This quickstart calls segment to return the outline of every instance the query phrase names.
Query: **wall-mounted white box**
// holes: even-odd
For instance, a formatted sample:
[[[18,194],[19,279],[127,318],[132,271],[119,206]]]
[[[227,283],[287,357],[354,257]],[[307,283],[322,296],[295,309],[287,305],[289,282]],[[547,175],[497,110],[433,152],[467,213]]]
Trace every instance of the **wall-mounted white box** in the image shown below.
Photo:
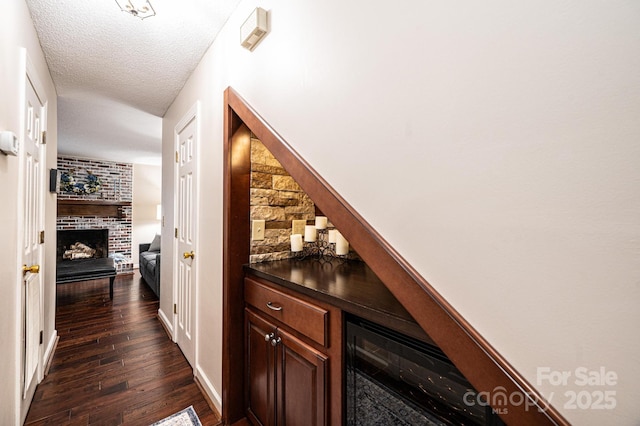
[[[240,29],[240,33],[241,45],[247,49],[252,51],[267,33],[268,29],[267,11],[259,7],[258,6],[251,14],[242,25]]]
[[[19,148],[19,142],[16,136],[13,132],[9,131],[0,131],[0,151],[6,155],[10,155],[17,156]]]

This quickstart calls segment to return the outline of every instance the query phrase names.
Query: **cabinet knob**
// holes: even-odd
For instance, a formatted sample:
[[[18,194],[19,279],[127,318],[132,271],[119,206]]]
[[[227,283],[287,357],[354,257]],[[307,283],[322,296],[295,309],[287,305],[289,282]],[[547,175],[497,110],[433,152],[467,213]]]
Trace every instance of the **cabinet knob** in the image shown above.
[[[265,335],[265,341],[267,342],[271,340],[275,337],[275,334],[273,333],[269,333]]]
[[[279,337],[276,338],[271,340],[271,343],[273,347],[277,346],[280,342],[281,344],[282,339]]]

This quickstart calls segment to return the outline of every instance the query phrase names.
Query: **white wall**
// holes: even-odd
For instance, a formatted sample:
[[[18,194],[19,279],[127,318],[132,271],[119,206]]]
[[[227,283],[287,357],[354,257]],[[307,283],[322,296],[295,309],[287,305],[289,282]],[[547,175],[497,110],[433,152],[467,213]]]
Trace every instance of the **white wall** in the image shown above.
[[[161,166],[133,164],[133,191],[132,226],[132,258],[134,263],[134,267],[138,268],[139,252],[139,244],[146,243],[151,243],[155,235],[161,231],[160,222],[156,218],[156,208],[161,202],[161,191],[162,173]]]
[[[17,247],[20,218],[18,214],[21,201],[19,194],[19,157],[0,155],[0,187],[1,191],[0,218],[2,241],[0,247],[0,357],[0,425],[18,425],[25,414],[29,401],[23,402],[20,394],[21,342],[21,274]],[[56,94],[26,4],[22,1],[2,1],[0,8],[0,130],[9,130],[20,136],[22,105],[25,88],[25,70],[24,49],[35,70],[36,75],[43,87],[48,104],[46,163],[46,173],[56,165],[57,143],[57,119]],[[44,276],[44,341],[47,350],[51,348],[55,338],[55,265],[55,231],[56,196],[47,192],[45,207],[45,254],[41,272]]]
[[[202,208],[201,259],[207,258],[207,279],[200,296],[198,367],[219,393],[221,388],[222,282],[222,90],[233,86],[332,186],[398,250],[471,324],[574,424],[638,424],[640,407],[635,400],[640,391],[640,339],[636,338],[640,317],[640,225],[640,71],[640,3],[630,0],[607,2],[588,0],[521,2],[494,0],[483,2],[443,2],[411,0],[392,7],[376,7],[367,1],[243,0],[167,114],[163,126],[163,164],[172,165],[172,127],[197,98],[203,102]],[[271,33],[252,54],[239,46],[239,26],[257,5],[271,11]],[[566,392],[615,391],[616,408],[608,410],[569,409]],[[577,367],[595,370],[602,367],[617,374],[617,384],[603,387],[582,386],[574,380]],[[537,382],[538,367],[572,373],[566,387]],[[163,200],[171,199],[173,191],[170,165],[163,170]],[[169,307],[167,284],[164,280],[161,309]]]

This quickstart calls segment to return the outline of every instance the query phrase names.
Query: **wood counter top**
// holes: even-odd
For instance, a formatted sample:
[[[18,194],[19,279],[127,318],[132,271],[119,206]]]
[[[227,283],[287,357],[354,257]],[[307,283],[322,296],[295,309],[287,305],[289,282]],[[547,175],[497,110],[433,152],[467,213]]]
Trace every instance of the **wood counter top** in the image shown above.
[[[287,259],[285,260],[248,264],[244,266],[245,272],[335,306],[344,311],[380,324],[400,332],[433,344],[431,340],[399,302],[366,264],[359,261],[350,261],[343,263],[336,260],[327,261]]]

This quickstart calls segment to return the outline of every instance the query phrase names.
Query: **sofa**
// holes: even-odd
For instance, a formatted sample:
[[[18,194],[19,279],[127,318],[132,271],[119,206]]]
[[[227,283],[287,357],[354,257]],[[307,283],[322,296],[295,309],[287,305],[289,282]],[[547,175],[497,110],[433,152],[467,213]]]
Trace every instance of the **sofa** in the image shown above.
[[[153,243],[147,243],[143,244],[139,244],[139,270],[143,279],[159,299],[160,295],[160,270],[161,262],[160,264],[161,256],[159,246],[153,246]]]

